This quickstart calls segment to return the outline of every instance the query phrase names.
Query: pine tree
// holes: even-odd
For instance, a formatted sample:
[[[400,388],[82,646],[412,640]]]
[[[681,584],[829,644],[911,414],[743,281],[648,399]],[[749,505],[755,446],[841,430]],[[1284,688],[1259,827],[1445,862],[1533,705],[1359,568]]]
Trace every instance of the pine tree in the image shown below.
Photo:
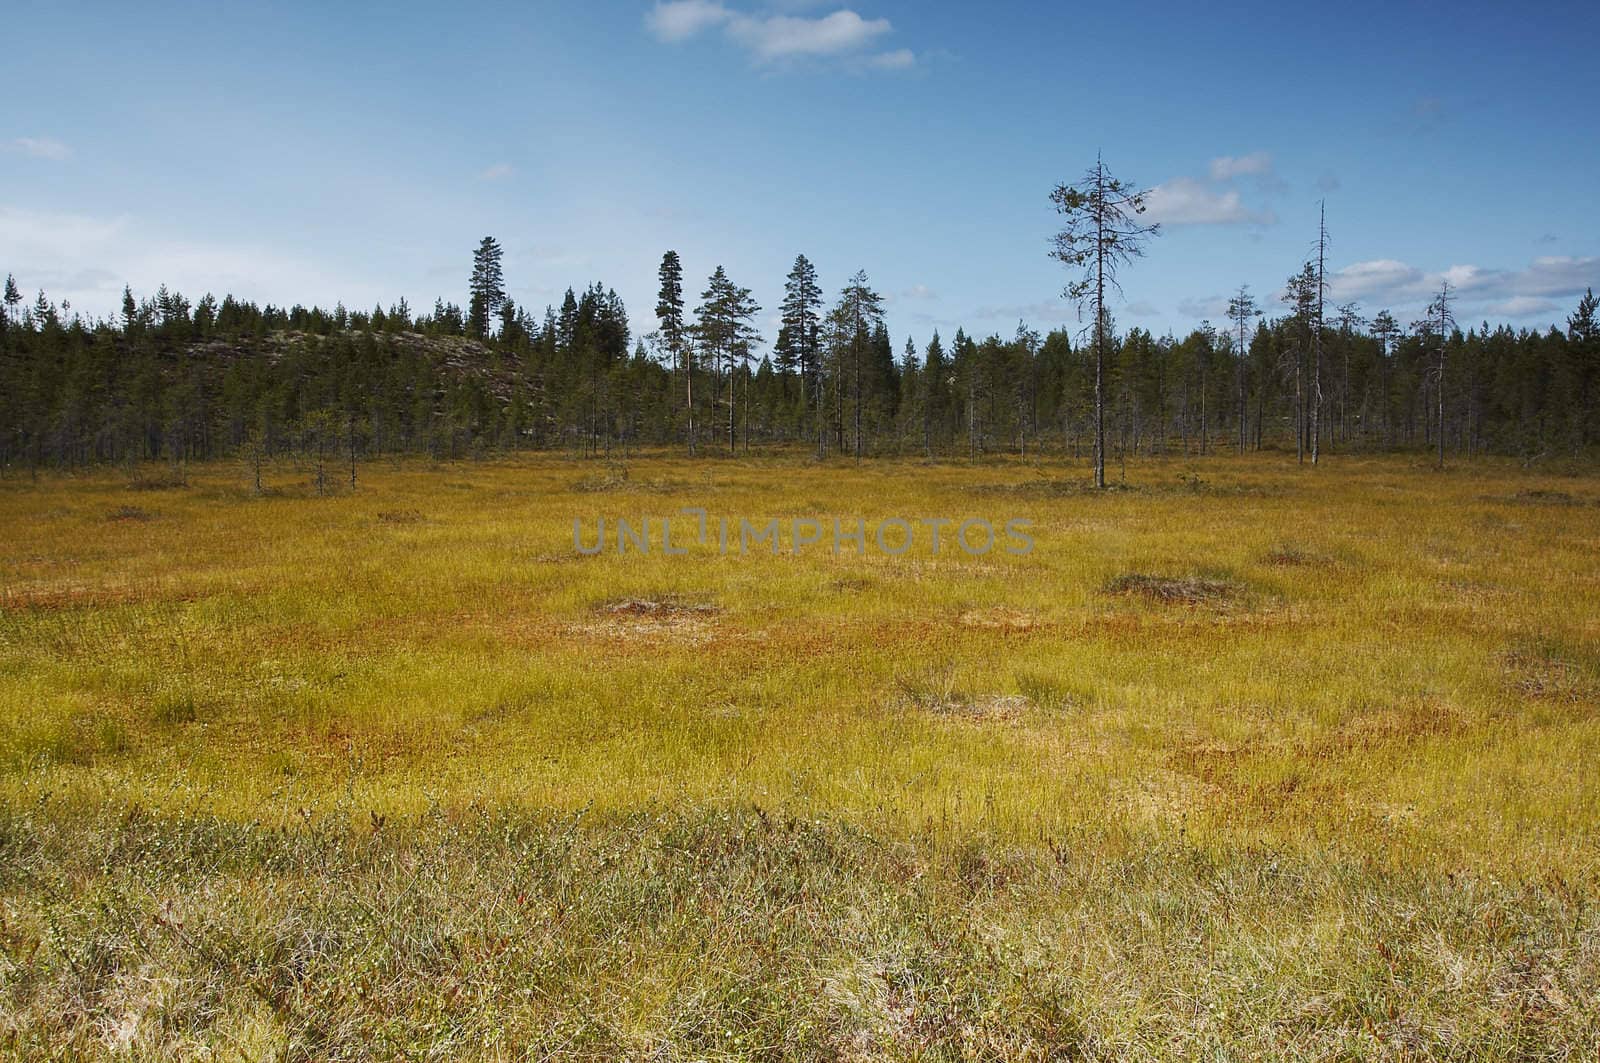
[[[1144,241],[1159,232],[1159,225],[1138,223],[1137,216],[1145,212],[1145,193],[1111,175],[1098,155],[1094,167],[1086,172],[1079,186],[1059,185],[1050,196],[1058,212],[1066,218],[1063,229],[1054,235],[1052,256],[1070,268],[1083,270],[1079,278],[1068,285],[1064,294],[1081,307],[1092,304],[1095,360],[1095,487],[1105,488],[1104,381],[1107,343],[1106,328],[1106,296],[1108,289],[1120,290],[1116,279],[1120,267],[1143,255]]]
[[[873,333],[883,325],[882,297],[870,288],[865,270],[859,270],[851,278],[842,292],[836,313],[845,329],[851,367],[853,418],[853,448],[855,460],[859,463],[863,454],[863,360],[872,357]],[[882,344],[887,345],[887,333]],[[892,350],[888,356],[892,364]]]
[[[469,283],[470,294],[468,320],[468,331],[474,338],[483,339],[487,334],[489,320],[497,313],[506,298],[502,265],[503,253],[501,247],[493,237],[485,236],[474,253],[474,264]]]
[[[1377,397],[1379,418],[1384,446],[1392,443],[1390,411],[1390,371],[1392,343],[1402,330],[1390,312],[1385,308],[1374,319],[1371,326],[1372,335],[1379,341],[1377,365],[1378,369]]]
[[[698,321],[694,330],[713,367],[720,361],[725,369],[725,393],[728,406],[728,441],[730,454],[736,450],[736,392],[738,363],[747,362],[752,348],[759,338],[750,321],[760,309],[753,299],[749,289],[737,286],[728,277],[723,267],[719,265],[714,272],[696,310]]]
[[[1237,328],[1237,379],[1238,452],[1242,455],[1246,448],[1247,394],[1246,349],[1245,330],[1259,312],[1247,285],[1242,285],[1229,301],[1228,316]]]
[[[780,309],[780,318],[786,350],[779,353],[781,358],[789,358],[800,374],[803,404],[811,406],[821,444],[823,392],[820,359],[820,311],[822,304],[822,293],[814,266],[803,253],[796,258],[785,284],[785,292]]]

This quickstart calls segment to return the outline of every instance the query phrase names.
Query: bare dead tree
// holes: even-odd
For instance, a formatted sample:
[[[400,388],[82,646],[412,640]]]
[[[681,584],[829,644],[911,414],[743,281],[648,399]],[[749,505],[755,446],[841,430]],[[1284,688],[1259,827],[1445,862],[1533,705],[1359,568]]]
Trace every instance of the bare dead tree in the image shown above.
[[[1105,358],[1106,291],[1109,287],[1121,292],[1116,276],[1120,267],[1143,255],[1145,240],[1159,232],[1159,224],[1143,224],[1136,219],[1145,212],[1145,192],[1111,175],[1098,154],[1094,167],[1087,171],[1078,186],[1060,185],[1050,195],[1058,213],[1065,217],[1064,227],[1054,236],[1051,256],[1070,268],[1083,270],[1081,276],[1066,287],[1063,295],[1082,309],[1092,302],[1094,314],[1093,329],[1095,357],[1095,438],[1094,483],[1097,488],[1105,488],[1104,366]]]
[[[1311,457],[1313,466],[1318,465],[1320,453],[1320,415],[1323,402],[1322,383],[1322,359],[1324,320],[1324,303],[1326,292],[1325,260],[1328,237],[1325,221],[1325,200],[1319,206],[1319,234],[1317,244],[1317,258],[1315,304],[1315,317],[1313,325],[1313,361],[1311,391]]]
[[[1428,321],[1430,330],[1434,332],[1438,343],[1438,361],[1436,369],[1438,450],[1438,466],[1441,470],[1444,465],[1445,441],[1445,379],[1447,346],[1449,335],[1456,325],[1450,305],[1451,290],[1447,280],[1441,282],[1441,289],[1428,308]]]
[[[1294,341],[1286,355],[1293,354],[1293,385],[1295,404],[1296,450],[1297,462],[1303,464],[1307,447],[1308,415],[1304,382],[1306,350],[1312,343],[1311,335],[1315,327],[1317,274],[1312,262],[1306,262],[1300,271],[1288,279],[1282,299],[1293,307]]]

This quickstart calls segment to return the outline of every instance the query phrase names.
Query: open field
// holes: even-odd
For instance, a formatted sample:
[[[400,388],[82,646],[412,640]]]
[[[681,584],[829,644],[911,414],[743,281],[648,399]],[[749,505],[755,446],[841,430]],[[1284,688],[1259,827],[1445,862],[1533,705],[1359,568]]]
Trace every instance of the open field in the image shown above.
[[[194,467],[185,486],[135,489],[116,471],[0,484],[0,1053],[43,1056],[591,1058],[1596,1058],[1600,1021],[1600,479],[1487,462],[1437,472],[1410,457],[1334,457],[1316,471],[1275,456],[1137,463],[1125,489],[1085,492],[1086,462],[818,465],[798,459],[363,465],[358,491],[316,498],[302,469],[272,468],[259,498],[238,465]],[[663,518],[694,506],[734,518],[1026,518],[1037,545],[1027,556],[930,551],[925,535],[902,557],[807,547],[797,554],[577,555],[572,520]]]

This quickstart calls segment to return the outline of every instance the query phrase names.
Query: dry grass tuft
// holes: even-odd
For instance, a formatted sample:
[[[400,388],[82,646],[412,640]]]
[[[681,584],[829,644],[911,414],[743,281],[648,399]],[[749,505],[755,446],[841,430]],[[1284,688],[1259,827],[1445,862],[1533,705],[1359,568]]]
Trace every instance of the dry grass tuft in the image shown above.
[[[958,683],[954,669],[929,668],[897,675],[895,680],[903,705],[936,717],[994,723],[1016,721],[1035,706],[1033,700],[1025,694],[971,693]]]
[[[1327,556],[1296,545],[1280,543],[1270,548],[1263,557],[1264,563],[1272,567],[1283,568],[1314,568],[1331,566],[1333,561]]]
[[[1501,666],[1509,677],[1513,689],[1523,697],[1534,700],[1573,703],[1597,701],[1597,685],[1586,671],[1570,661],[1549,652],[1525,648],[1506,651],[1500,655]]]
[[[974,629],[1016,632],[1030,631],[1042,625],[1039,616],[1033,612],[1006,607],[991,607],[987,608],[967,610],[960,615],[959,622],[961,626]]]
[[[145,491],[162,491],[186,489],[189,485],[188,472],[179,470],[156,473],[141,472],[130,478],[125,486],[128,490]]]
[[[1194,605],[1227,603],[1236,600],[1241,592],[1239,586],[1233,582],[1199,577],[1172,578],[1136,573],[1130,573],[1111,579],[1103,588],[1107,594],[1142,598],[1162,603]]]
[[[673,594],[656,598],[625,598],[605,603],[600,606],[600,611],[614,617],[628,617],[653,619],[702,618],[714,616],[722,611],[719,606],[707,602],[686,600]]]

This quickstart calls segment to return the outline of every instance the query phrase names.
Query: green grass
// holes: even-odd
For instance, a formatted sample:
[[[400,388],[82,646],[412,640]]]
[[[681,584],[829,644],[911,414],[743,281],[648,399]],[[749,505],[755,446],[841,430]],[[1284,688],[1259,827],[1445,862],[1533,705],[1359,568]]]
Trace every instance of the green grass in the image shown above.
[[[1600,1050],[1600,479],[1489,462],[1437,472],[1403,458],[1335,458],[1313,471],[1276,456],[1137,463],[1124,490],[1085,492],[1082,464],[876,462],[855,469],[784,458],[696,463],[656,456],[613,468],[549,458],[453,466],[370,465],[355,493],[315,498],[286,466],[261,498],[231,466],[191,468],[185,486],[138,491],[110,472],[0,486],[0,1048],[25,1056],[348,1058],[379,1056],[662,1058],[1570,1058]],[[1033,522],[1033,554],[873,554],[576,556],[572,519],[670,517],[686,505],[737,518],[1021,517]]]

